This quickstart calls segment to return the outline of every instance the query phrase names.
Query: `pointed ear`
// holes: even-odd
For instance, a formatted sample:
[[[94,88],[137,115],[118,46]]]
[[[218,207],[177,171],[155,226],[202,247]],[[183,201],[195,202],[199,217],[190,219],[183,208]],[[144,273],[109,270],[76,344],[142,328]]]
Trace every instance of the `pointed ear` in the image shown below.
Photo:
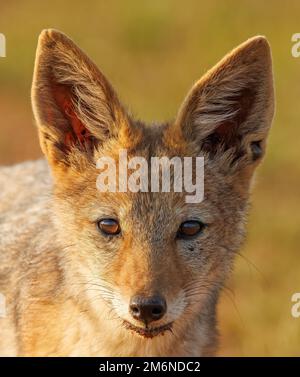
[[[54,30],[45,30],[40,35],[38,44],[32,90],[32,105],[39,131],[40,140],[42,149],[51,164],[57,164],[70,165],[72,161],[78,160],[79,155],[91,159],[95,149],[98,145],[103,143],[110,137],[115,137],[122,127],[127,127],[129,120],[112,87],[103,75],[85,54],[68,38],[63,34]]]
[[[264,37],[255,37],[247,41],[231,52],[194,85],[181,107],[177,118],[176,125],[190,142],[196,143],[196,148],[206,154],[208,158],[222,160],[222,155],[229,166],[238,166],[243,163],[256,165],[264,153],[266,140],[273,116],[274,106],[274,100],[271,57],[269,44]]]

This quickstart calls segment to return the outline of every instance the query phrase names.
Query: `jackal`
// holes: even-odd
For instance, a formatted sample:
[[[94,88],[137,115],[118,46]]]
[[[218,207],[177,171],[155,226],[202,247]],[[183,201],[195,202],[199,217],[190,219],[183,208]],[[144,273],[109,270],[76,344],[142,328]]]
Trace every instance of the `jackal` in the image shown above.
[[[6,302],[6,316],[0,319],[0,355],[51,356],[189,356],[214,355],[217,348],[216,308],[220,291],[232,267],[234,258],[244,238],[246,217],[253,173],[265,154],[266,140],[273,116],[274,100],[271,55],[267,40],[260,36],[248,40],[226,56],[191,88],[174,120],[163,124],[147,125],[134,119],[120,102],[112,86],[89,58],[66,35],[54,30],[44,30],[39,37],[32,89],[32,102],[42,150],[47,159],[0,168],[0,291]],[[186,192],[100,192],[96,186],[97,175],[96,160],[104,156],[116,159],[120,149],[126,149],[129,158],[140,155],[148,161],[153,157],[204,156],[204,200],[200,203],[186,203]]]

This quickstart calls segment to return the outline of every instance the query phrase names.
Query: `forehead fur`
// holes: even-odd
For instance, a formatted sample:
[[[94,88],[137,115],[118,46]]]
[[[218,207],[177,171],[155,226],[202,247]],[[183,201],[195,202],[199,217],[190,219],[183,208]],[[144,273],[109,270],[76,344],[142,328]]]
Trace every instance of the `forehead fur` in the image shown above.
[[[230,213],[233,207],[244,208],[248,193],[242,190],[236,184],[234,175],[225,176],[216,166],[220,166],[222,159],[217,162],[212,162],[205,153],[200,153],[192,148],[190,143],[182,139],[180,134],[173,133],[172,123],[149,125],[138,122],[134,125],[139,129],[139,140],[131,144],[128,137],[109,139],[100,149],[95,152],[95,160],[84,159],[84,162],[80,161],[81,169],[69,169],[67,180],[64,172],[59,184],[56,189],[56,194],[79,209],[87,208],[87,211],[92,211],[96,217],[102,214],[119,216],[120,212],[134,219],[136,223],[148,224],[150,228],[159,222],[172,223],[176,219],[182,219],[189,216],[201,217],[202,214],[208,222],[219,216],[220,212],[226,212],[226,205]],[[96,159],[103,157],[109,157],[114,158],[118,172],[119,156],[119,150],[126,148],[128,159],[135,157],[144,157],[150,167],[152,157],[188,157],[203,156],[205,161],[204,176],[204,199],[203,203],[188,205],[185,201],[186,192],[178,193],[172,192],[173,170],[171,168],[171,193],[160,192],[156,193],[146,192],[133,193],[129,191],[125,193],[115,192],[99,192],[95,184],[100,170],[96,168]],[[235,197],[234,203],[231,203],[233,193]],[[193,174],[195,174],[195,164],[193,163]],[[181,143],[177,142],[181,137]]]

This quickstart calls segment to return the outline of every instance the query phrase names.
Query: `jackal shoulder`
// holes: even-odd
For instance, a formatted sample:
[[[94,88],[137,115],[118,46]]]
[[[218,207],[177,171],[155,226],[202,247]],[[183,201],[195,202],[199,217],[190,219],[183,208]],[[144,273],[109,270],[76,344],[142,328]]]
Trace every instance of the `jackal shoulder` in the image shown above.
[[[51,180],[48,167],[45,160],[37,160],[0,168],[0,269],[0,289],[4,279],[11,275],[7,270],[16,269],[18,262],[23,255],[34,249],[33,244],[42,227],[44,220],[50,213],[48,204],[51,191]]]

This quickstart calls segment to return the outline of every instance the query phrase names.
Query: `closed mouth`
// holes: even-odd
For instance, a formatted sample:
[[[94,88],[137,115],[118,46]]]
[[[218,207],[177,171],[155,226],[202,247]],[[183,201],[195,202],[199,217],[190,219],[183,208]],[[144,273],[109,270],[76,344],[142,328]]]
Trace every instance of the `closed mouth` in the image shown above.
[[[126,329],[133,331],[139,335],[145,338],[152,338],[158,335],[164,335],[165,332],[168,331],[172,332],[172,323],[169,323],[165,325],[153,328],[145,327],[139,327],[134,325],[127,321],[123,321],[123,324]]]

